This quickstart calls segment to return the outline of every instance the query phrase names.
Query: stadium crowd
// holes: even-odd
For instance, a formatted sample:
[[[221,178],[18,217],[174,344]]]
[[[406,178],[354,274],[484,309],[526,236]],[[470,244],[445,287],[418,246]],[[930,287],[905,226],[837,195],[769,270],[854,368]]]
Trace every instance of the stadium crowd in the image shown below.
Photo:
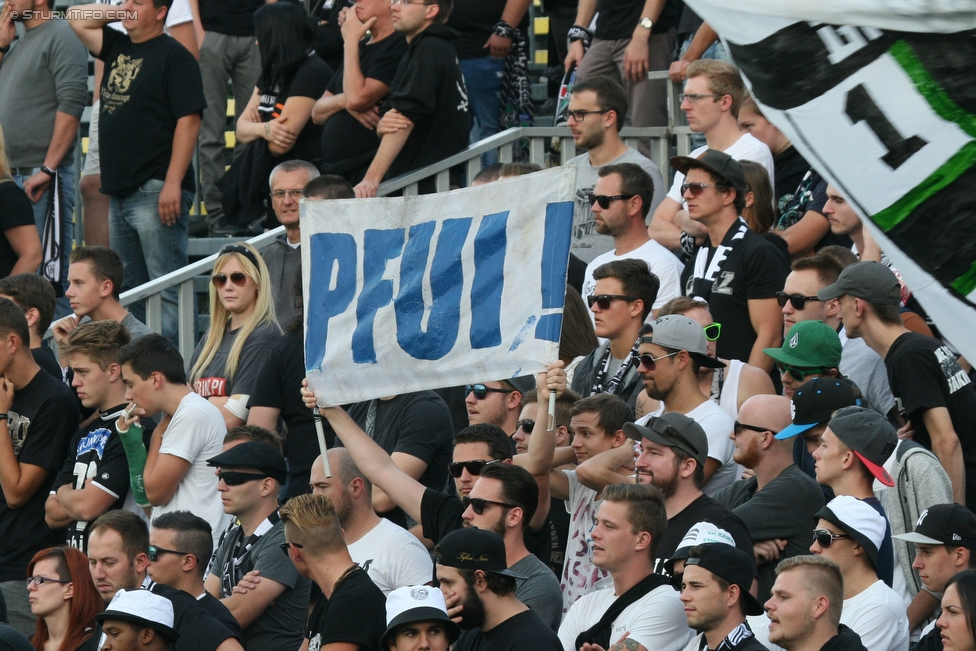
[[[565,118],[579,150],[572,241],[559,359],[536,377],[478,378],[472,383],[321,409],[305,378],[299,200],[374,197],[381,181],[441,160],[521,118],[528,1],[374,0],[301,4],[202,0],[138,0],[73,7],[62,21],[47,0],[6,0],[0,15],[0,622],[0,647],[41,651],[118,650],[238,651],[504,651],[525,646],[545,651],[976,650],[976,431],[976,395],[969,364],[943,339],[838,187],[828,184],[763,114],[711,30],[677,0],[547,2],[567,67],[579,64]],[[199,176],[210,234],[238,235],[281,224],[286,232],[264,251],[236,240],[222,247],[210,276],[208,327],[188,360],[176,349],[177,289],[163,295],[164,333],[154,333],[119,301],[121,292],[186,265],[191,196]],[[663,83],[646,80],[648,70],[666,70],[685,86],[680,105],[701,146],[671,160],[673,178],[619,136],[622,125],[651,126],[666,122]],[[86,96],[86,49],[98,60],[90,137],[79,193],[84,207],[85,246],[72,247],[73,153]],[[472,186],[539,171],[538,165],[487,161]],[[237,153],[225,171],[223,129],[229,83],[235,92]],[[322,456],[315,429],[321,417],[329,450]]]

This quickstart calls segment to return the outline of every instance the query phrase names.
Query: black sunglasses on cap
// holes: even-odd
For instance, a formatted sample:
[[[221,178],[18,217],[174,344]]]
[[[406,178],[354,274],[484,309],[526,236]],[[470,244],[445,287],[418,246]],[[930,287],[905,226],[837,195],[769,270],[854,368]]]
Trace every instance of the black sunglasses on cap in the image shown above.
[[[468,473],[473,476],[479,476],[486,466],[500,462],[499,458],[491,461],[475,460],[463,462],[453,462],[449,464],[448,468],[451,475],[455,478],[460,478],[464,470],[467,469]]]
[[[813,541],[817,543],[822,548],[829,548],[834,540],[845,539],[851,538],[846,534],[836,534],[824,529],[817,529],[813,531]]]
[[[648,426],[652,431],[675,443],[677,447],[685,446],[695,454],[701,454],[700,450],[690,441],[673,427],[662,419],[658,418],[652,418],[651,422]]]
[[[479,498],[472,498],[465,495],[462,499],[462,504],[465,511],[470,506],[476,515],[482,515],[489,505],[497,505],[506,508],[515,508],[517,505]]]
[[[786,306],[787,302],[789,302],[795,310],[803,310],[805,306],[805,301],[821,301],[817,296],[807,296],[800,294],[787,294],[784,292],[776,292],[776,298],[778,303],[781,308]]]

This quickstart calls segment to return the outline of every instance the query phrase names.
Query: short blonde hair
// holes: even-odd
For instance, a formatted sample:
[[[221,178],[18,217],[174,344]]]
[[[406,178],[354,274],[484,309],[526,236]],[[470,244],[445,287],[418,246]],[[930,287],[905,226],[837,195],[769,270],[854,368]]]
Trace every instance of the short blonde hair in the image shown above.
[[[338,517],[332,500],[323,495],[302,494],[291,499],[278,511],[284,524],[291,524],[300,531],[298,539],[290,542],[299,542],[307,553],[314,556],[340,548],[345,546]]]
[[[804,572],[804,579],[803,584],[810,598],[815,599],[823,595],[828,599],[829,605],[827,613],[831,624],[834,628],[839,625],[843,606],[844,594],[844,578],[839,566],[833,561],[825,557],[817,555],[800,555],[785,559],[778,564],[776,568],[777,577],[784,572],[798,570]]]
[[[687,78],[702,76],[707,77],[710,92],[719,95],[729,95],[732,99],[732,104],[730,110],[731,114],[737,119],[742,102],[747,93],[745,86],[738,68],[731,64],[720,60],[708,59],[701,59],[691,63],[688,67],[686,72]]]

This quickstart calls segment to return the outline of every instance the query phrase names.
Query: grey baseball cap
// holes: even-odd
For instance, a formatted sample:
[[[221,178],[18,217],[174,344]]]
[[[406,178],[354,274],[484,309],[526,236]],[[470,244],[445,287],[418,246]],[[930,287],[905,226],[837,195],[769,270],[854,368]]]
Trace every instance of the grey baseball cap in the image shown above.
[[[853,451],[874,477],[887,486],[894,486],[894,481],[890,474],[883,466],[897,447],[897,435],[893,427],[880,413],[868,408],[857,406],[851,406],[837,410],[828,423],[828,429]]]
[[[709,368],[724,368],[726,364],[717,359],[707,356],[707,341],[704,330],[700,324],[683,315],[667,315],[654,320],[649,324],[653,331],[650,337],[650,343],[663,347],[678,350],[685,350],[702,366]],[[645,334],[641,342],[647,342],[648,338]]]
[[[845,268],[836,282],[820,290],[817,294],[818,300],[828,300],[847,295],[862,299],[874,304],[883,305],[899,305],[901,301],[901,290],[900,283],[892,271],[886,266],[880,263],[872,261],[860,261]]]
[[[706,434],[700,425],[694,420],[682,414],[674,412],[666,412],[660,416],[651,418],[645,427],[634,423],[625,423],[623,429],[626,435],[630,438],[638,441],[644,438],[661,445],[680,449],[697,461],[700,466],[704,467],[707,459],[708,451],[708,443]]]

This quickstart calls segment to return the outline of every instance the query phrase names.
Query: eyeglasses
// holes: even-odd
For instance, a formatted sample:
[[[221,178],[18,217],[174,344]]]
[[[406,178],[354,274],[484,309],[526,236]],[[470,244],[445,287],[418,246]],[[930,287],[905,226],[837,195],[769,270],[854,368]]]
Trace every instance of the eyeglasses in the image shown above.
[[[599,203],[600,207],[605,210],[609,208],[611,202],[618,200],[628,200],[638,195],[633,194],[608,196],[604,195],[597,195],[590,193],[592,194],[588,194],[588,200],[591,207],[598,203]]]
[[[515,391],[514,389],[495,388],[489,387],[480,383],[479,384],[465,385],[465,396],[473,392],[477,400],[481,400],[485,399],[488,393],[511,393]]]
[[[813,541],[817,543],[823,549],[829,548],[834,540],[845,539],[851,538],[846,534],[836,534],[824,529],[817,529],[813,531]]]
[[[817,296],[806,296],[799,294],[787,294],[784,292],[776,292],[776,298],[778,303],[781,308],[786,306],[787,302],[789,302],[795,310],[803,310],[806,301],[816,301],[821,302]]]
[[[404,5],[429,5],[434,3],[424,2],[409,2],[405,0],[390,0],[390,4],[391,6],[399,4]]]
[[[27,577],[26,582],[27,586],[33,585],[40,586],[41,584],[48,583],[67,584],[72,582],[69,580],[62,580],[38,575],[38,576]]]
[[[166,554],[166,553],[178,555],[187,555],[191,553],[185,552],[158,547],[154,545],[149,545],[148,550],[149,561],[156,562],[161,554]]]
[[[476,515],[482,515],[489,505],[497,505],[506,508],[514,508],[517,506],[512,504],[478,498],[472,498],[465,495],[462,499],[462,503],[465,510],[470,506]]]
[[[721,94],[689,94],[683,93],[678,95],[679,102],[683,103],[686,99],[690,104],[694,104],[703,98],[709,97],[716,98],[725,96]]]
[[[737,436],[742,430],[747,430],[756,432],[763,433],[770,430],[767,428],[741,423],[738,421],[734,421],[734,432]]]
[[[292,200],[297,201],[302,198],[303,194],[303,190],[299,189],[300,190],[276,190],[270,193],[272,197],[277,200],[282,200],[286,195],[292,199]]]
[[[221,273],[214,274],[211,279],[214,286],[219,289],[224,287],[229,279],[234,286],[244,286],[246,283],[248,278],[247,274],[240,272],[234,272],[229,275]]]
[[[227,486],[235,486],[242,485],[248,482],[263,479],[268,476],[263,474],[238,472],[232,471],[219,471],[216,473],[219,482],[222,479]]]
[[[524,419],[517,422],[516,432],[520,429],[524,430],[527,434],[531,434],[537,421],[530,419]]]
[[[455,478],[460,478],[465,468],[471,476],[479,476],[486,466],[500,462],[500,460],[496,459],[488,461],[480,460],[475,460],[463,462],[453,462],[449,464],[448,468],[451,475]]]
[[[681,351],[676,351],[671,353],[655,358],[648,354],[641,355],[635,358],[638,368],[645,368],[649,371],[654,371],[656,368],[656,361],[676,355]]]
[[[279,543],[279,547],[285,555],[290,557],[290,548],[293,547],[300,549],[303,549],[303,545],[298,543],[291,542],[285,541],[286,542]]]
[[[709,341],[715,341],[720,338],[721,330],[721,323],[713,322],[713,323],[703,327],[706,338]]]
[[[591,294],[586,297],[587,303],[591,310],[595,303],[601,310],[608,310],[613,300],[620,300],[631,302],[639,299],[638,297],[627,295],[612,295],[608,294],[594,295]]]
[[[776,364],[782,372],[787,373],[795,380],[802,382],[805,378],[811,375],[817,375],[822,373],[824,369],[821,367],[795,367],[780,363]]]
[[[610,111],[608,110],[600,110],[596,111],[586,110],[568,110],[567,113],[568,117],[572,117],[574,121],[578,122],[582,122],[587,115],[594,114],[604,114]]]
[[[682,196],[689,192],[693,196],[699,196],[705,188],[712,187],[718,187],[713,183],[689,182],[691,183],[683,183],[680,187],[680,193]]]

